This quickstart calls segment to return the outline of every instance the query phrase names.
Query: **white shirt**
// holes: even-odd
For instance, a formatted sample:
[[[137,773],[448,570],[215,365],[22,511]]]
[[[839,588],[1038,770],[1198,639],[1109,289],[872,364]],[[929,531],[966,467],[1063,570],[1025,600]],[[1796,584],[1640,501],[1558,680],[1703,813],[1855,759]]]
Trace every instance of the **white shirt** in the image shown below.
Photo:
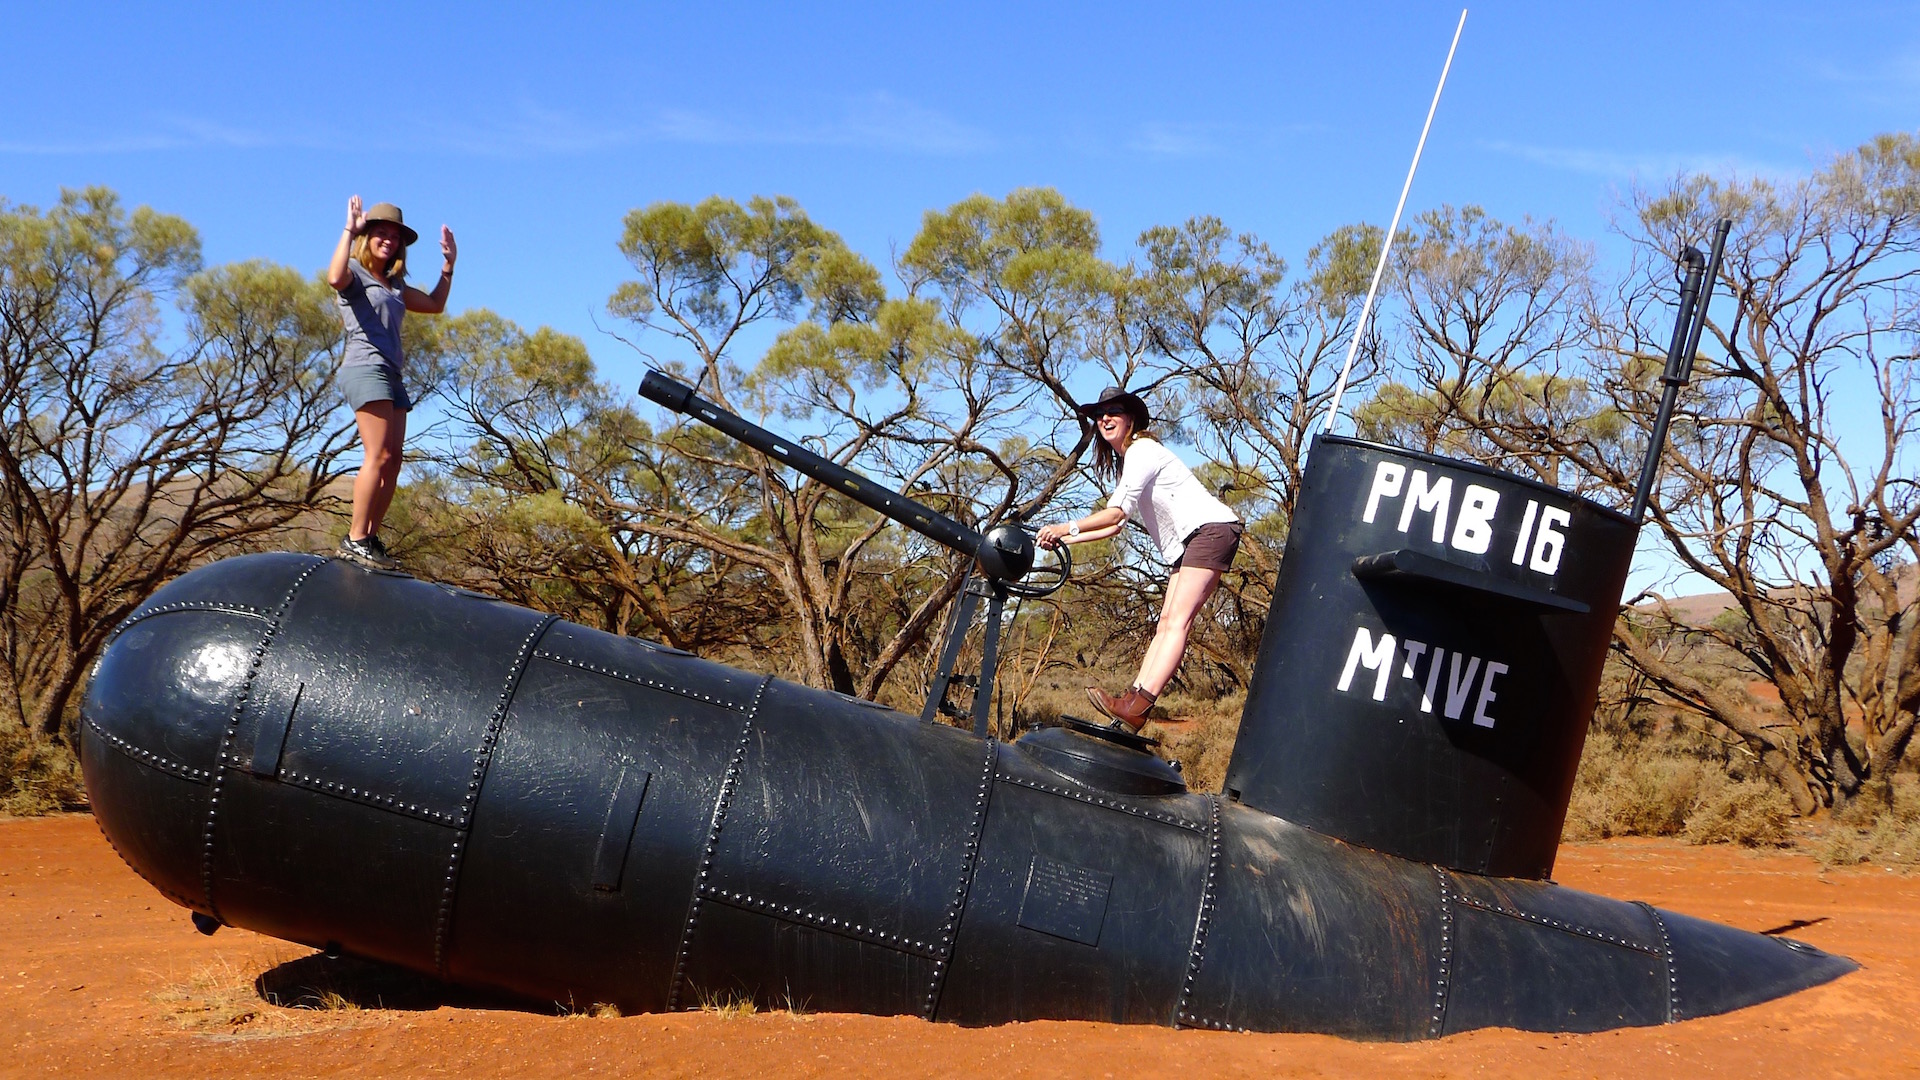
[[[1124,454],[1120,479],[1106,506],[1119,509],[1143,526],[1169,564],[1183,554],[1186,539],[1205,524],[1239,522],[1233,510],[1205,489],[1180,459],[1154,439],[1143,437],[1133,442]]]

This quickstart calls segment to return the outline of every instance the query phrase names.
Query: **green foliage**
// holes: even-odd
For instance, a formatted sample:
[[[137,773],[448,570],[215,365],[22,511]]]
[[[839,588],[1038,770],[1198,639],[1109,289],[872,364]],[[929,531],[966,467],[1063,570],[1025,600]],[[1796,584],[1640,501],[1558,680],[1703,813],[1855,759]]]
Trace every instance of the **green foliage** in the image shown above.
[[[1055,190],[1048,188],[1017,189],[1001,201],[978,193],[943,211],[927,211],[919,232],[902,258],[903,269],[921,274],[955,293],[986,287],[1039,300],[1053,290],[1080,294],[1111,282],[1111,269],[1098,258],[1099,233],[1092,214],[1072,206]]]
[[[866,313],[879,301],[879,276],[835,234],[814,224],[794,200],[786,197],[755,197],[745,206],[715,195],[695,205],[662,201],[627,214],[619,247],[639,276],[621,285],[608,301],[609,312],[644,326],[662,329],[695,347],[710,373],[715,372],[734,335],[742,327],[766,318],[791,319],[808,303],[830,319]]]
[[[0,497],[0,699],[9,723],[42,740],[57,737],[87,668],[111,628],[149,593],[199,561],[269,543],[322,503],[343,444],[332,422],[332,351],[341,333],[321,291],[291,270],[254,261],[200,271],[199,239],[187,222],[143,207],[127,213],[111,190],[66,191],[50,210],[0,204]],[[182,344],[162,348],[160,304],[171,298],[186,314]]]

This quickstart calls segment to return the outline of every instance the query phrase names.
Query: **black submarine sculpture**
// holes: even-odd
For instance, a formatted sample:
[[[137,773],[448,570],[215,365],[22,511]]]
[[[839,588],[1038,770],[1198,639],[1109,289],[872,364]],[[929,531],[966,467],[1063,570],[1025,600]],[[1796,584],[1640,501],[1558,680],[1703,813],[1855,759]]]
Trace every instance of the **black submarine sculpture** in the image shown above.
[[[309,554],[249,554],[195,570],[159,591],[120,627],[91,678],[82,707],[84,776],[100,828],[130,865],[210,934],[222,923],[399,965],[454,982],[630,1011],[683,1009],[730,998],[979,1024],[1047,1017],[1412,1040],[1488,1026],[1570,1032],[1664,1023],[1731,1010],[1832,980],[1856,965],[1812,946],[1558,887],[1548,879],[1636,531],[1635,519],[1537,482],[1439,457],[1324,434],[1313,451],[1223,795],[1196,794],[1140,740],[1081,725],[1037,729],[1009,743],[565,622],[473,593]],[[982,534],[729,414],[656,372],[641,393],[720,429],[969,556],[991,602],[1034,572],[1032,543],[1016,525]],[[950,643],[935,693],[943,700],[955,650]]]

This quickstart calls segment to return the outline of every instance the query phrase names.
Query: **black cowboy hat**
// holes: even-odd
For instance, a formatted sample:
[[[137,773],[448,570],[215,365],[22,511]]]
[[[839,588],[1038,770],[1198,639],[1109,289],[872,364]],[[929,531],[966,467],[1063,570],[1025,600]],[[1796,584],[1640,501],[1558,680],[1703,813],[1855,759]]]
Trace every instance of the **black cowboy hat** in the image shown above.
[[[1149,426],[1150,418],[1146,404],[1139,396],[1119,387],[1108,387],[1095,401],[1077,406],[1077,411],[1083,416],[1094,419],[1116,406],[1124,410],[1131,419],[1136,430]]]

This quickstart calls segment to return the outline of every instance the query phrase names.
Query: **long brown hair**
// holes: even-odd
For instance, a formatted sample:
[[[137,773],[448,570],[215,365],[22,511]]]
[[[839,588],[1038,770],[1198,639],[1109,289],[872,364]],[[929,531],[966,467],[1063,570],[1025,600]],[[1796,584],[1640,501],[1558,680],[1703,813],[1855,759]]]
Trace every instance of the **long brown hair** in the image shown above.
[[[405,276],[406,253],[409,247],[403,241],[399,245],[399,254],[389,261],[385,269],[376,269],[373,265],[373,259],[368,249],[371,238],[371,227],[354,236],[350,249],[351,257],[365,268],[385,278],[391,283]]]
[[[1104,482],[1116,482],[1121,472],[1124,452],[1116,453],[1106,439],[1100,435],[1096,424],[1094,435],[1094,470],[1097,477]],[[1125,442],[1129,447],[1138,439],[1151,437],[1147,423],[1135,423],[1132,415],[1128,414],[1130,426]]]

